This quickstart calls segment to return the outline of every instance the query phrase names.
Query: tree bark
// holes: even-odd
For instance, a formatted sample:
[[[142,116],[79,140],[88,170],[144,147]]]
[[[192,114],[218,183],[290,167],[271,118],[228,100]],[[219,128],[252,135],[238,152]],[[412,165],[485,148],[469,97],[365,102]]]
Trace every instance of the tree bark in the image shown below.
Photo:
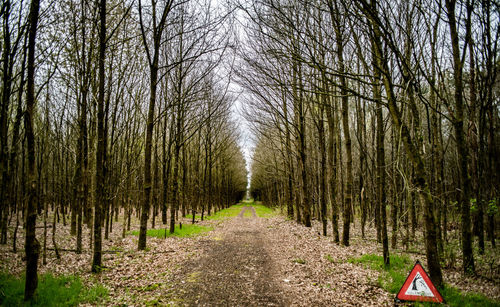
[[[322,231],[324,236],[328,235],[327,234],[327,217],[326,178],[326,163],[327,165],[326,156],[325,134],[324,127],[324,103],[326,99],[326,94],[322,94],[322,100],[319,107],[318,129],[319,149],[320,158],[319,181],[319,187],[320,209],[322,225]]]
[[[165,26],[167,16],[171,9],[172,1],[167,1],[163,10],[160,21],[157,25],[156,21],[156,2],[152,0],[153,20],[153,53],[151,58],[150,50],[147,43],[142,17],[142,10],[141,1],[139,1],[139,8],[141,33],[148,58],[150,71],[150,96],[146,129],[144,168],[144,194],[142,208],[138,245],[138,250],[143,250],[146,248],[147,228],[147,224],[150,208],[150,199],[152,183],[151,180],[151,166],[152,144],[152,140],[154,124],[154,118],[156,98],[157,84],[159,65],[159,50],[162,36]]]
[[[380,214],[381,230],[381,235],[383,250],[384,265],[389,268],[390,262],[387,231],[386,198],[386,190],[385,183],[386,185],[385,172],[385,155],[384,138],[385,138],[383,117],[382,106],[382,102],[379,84],[380,82],[380,73],[375,66],[373,91],[374,98],[377,103],[375,106],[376,121],[377,125],[376,132],[376,160],[377,168],[376,166],[377,200],[377,205],[378,209],[376,214]]]
[[[105,96],[105,64],[106,42],[106,0],[100,0],[99,9],[99,18],[100,22],[99,37],[99,54],[98,69],[99,89],[97,105],[97,137],[96,160],[96,167],[94,216],[93,256],[91,271],[97,273],[101,271],[102,267],[102,213],[105,200],[105,165],[105,157],[106,153],[105,140],[106,136],[105,131],[105,116],[104,112]]]
[[[337,188],[336,181],[337,183],[336,146],[337,148],[336,140],[336,136],[335,127],[336,127],[334,114],[335,110],[333,101],[330,98],[330,102],[326,108],[326,112],[328,124],[328,156],[329,174],[330,200],[332,208],[332,229],[333,233],[334,241],[338,243],[340,239],[339,237],[338,224],[338,206],[336,202],[337,192]]]
[[[456,145],[458,157],[461,191],[459,200],[461,212],[461,236],[462,246],[463,268],[464,273],[472,275],[475,271],[472,247],[472,240],[470,210],[470,199],[471,185],[470,176],[468,172],[468,148],[466,142],[464,128],[464,120],[463,77],[463,63],[461,59],[459,41],[459,36],[456,23],[455,10],[456,0],[445,0],[452,47],[453,61],[453,72],[455,89],[454,93],[455,103],[455,113],[452,122],[455,132]],[[470,20],[466,26],[467,33],[470,30]]]
[[[342,244],[345,246],[349,246],[351,216],[353,176],[352,165],[352,143],[350,135],[349,118],[349,114],[347,82],[345,75],[346,70],[344,60],[344,39],[340,22],[340,14],[336,2],[329,1],[328,3],[330,16],[334,26],[336,48],[336,53],[338,61],[338,66],[340,85],[340,90],[342,113],[342,122],[346,152],[346,183],[343,216],[343,223]]]
[[[27,89],[26,112],[24,118],[25,133],[27,144],[28,171],[27,174],[28,178],[27,197],[26,226],[25,248],[26,256],[26,275],[24,300],[28,301],[32,299],[38,286],[38,278],[37,274],[40,245],[36,237],[36,224],[37,212],[36,207],[37,199],[36,190],[37,182],[35,164],[35,138],[33,126],[33,119],[35,111],[35,58],[36,38],[39,15],[39,0],[31,0],[29,18],[27,76]]]

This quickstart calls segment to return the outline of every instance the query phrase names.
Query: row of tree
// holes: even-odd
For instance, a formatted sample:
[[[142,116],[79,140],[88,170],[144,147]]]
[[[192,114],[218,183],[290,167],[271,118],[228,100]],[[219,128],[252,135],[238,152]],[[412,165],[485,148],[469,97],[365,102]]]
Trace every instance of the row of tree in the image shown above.
[[[140,217],[140,231],[138,249],[145,249],[148,224],[168,224],[172,233],[179,214],[185,215],[189,211],[193,214],[210,214],[241,199],[246,189],[245,163],[238,144],[237,128],[231,114],[231,106],[234,99],[229,90],[231,71],[223,60],[232,39],[232,19],[229,9],[222,6],[212,7],[210,1],[141,1],[101,0],[25,1],[4,0],[1,7],[1,51],[2,66],[0,136],[1,147],[0,168],[0,222],[1,244],[7,244],[10,239],[15,252],[18,225],[25,226],[27,263],[25,299],[30,299],[37,287],[37,265],[41,247],[35,234],[37,216],[41,216],[45,225],[43,252],[45,261],[48,213],[53,214],[53,234],[57,217],[71,225],[71,233],[76,236],[75,252],[82,253],[83,226],[91,230],[92,271],[98,272],[102,266],[102,235],[106,239],[119,215],[123,216],[123,236],[134,213]],[[56,238],[52,239],[57,250]]]
[[[473,234],[477,236],[480,254],[485,250],[485,232],[494,247],[500,183],[499,141],[499,59],[500,13],[498,2],[486,0],[433,0],[397,1],[375,0],[340,1],[327,0],[307,1],[294,0],[284,1],[264,0],[239,4],[246,17],[245,32],[247,39],[240,51],[241,69],[237,71],[239,83],[248,91],[248,116],[254,119],[257,138],[252,169],[252,191],[255,196],[284,207],[290,217],[307,226],[316,218],[322,222],[324,236],[330,219],[334,241],[349,245],[350,229],[355,217],[359,217],[362,236],[368,221],[375,221],[378,241],[382,243],[385,264],[389,265],[389,238],[394,249],[401,240],[405,246],[414,241],[417,230],[423,228],[427,261],[432,281],[439,286],[443,283],[440,259],[455,217],[459,217],[464,273],[474,273]]]

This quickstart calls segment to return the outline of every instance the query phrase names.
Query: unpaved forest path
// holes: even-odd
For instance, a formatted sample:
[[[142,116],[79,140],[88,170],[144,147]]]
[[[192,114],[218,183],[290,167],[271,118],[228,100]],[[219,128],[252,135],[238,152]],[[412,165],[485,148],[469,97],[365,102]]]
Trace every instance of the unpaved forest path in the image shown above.
[[[284,298],[283,291],[279,286],[279,282],[275,277],[275,266],[272,259],[267,251],[268,240],[266,240],[264,232],[266,228],[265,220],[258,217],[253,207],[249,206],[243,207],[238,216],[222,223],[221,227],[216,227],[219,231],[213,240],[199,240],[200,247],[204,252],[204,256],[198,259],[188,260],[183,266],[184,270],[179,276],[178,286],[175,294],[176,300],[180,305],[191,306],[281,306],[288,305]]]

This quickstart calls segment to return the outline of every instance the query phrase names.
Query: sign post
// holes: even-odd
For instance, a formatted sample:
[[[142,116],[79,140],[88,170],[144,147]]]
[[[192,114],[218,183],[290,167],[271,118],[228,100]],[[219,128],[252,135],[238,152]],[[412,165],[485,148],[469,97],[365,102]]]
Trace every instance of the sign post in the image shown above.
[[[428,275],[423,268],[418,259],[413,268],[410,272],[406,280],[401,288],[398,293],[395,299],[396,302],[413,301],[420,301],[442,303],[443,299],[441,295],[437,289],[433,284]]]

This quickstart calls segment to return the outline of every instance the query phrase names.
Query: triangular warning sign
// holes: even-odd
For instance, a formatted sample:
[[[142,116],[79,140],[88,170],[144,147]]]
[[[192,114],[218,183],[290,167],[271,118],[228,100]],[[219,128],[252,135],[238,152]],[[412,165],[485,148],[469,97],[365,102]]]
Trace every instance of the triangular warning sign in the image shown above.
[[[418,260],[417,261],[397,295],[395,300],[404,301],[423,301],[441,303],[443,302],[443,299],[439,292],[433,284],[427,274]]]

